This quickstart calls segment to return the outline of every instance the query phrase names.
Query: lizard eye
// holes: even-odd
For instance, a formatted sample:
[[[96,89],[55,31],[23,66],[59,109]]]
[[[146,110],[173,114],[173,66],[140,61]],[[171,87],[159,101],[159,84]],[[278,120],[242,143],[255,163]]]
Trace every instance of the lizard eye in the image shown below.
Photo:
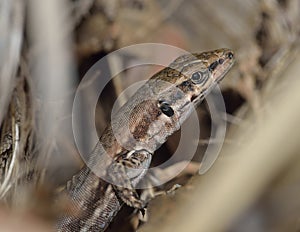
[[[194,84],[204,84],[207,80],[209,76],[209,75],[207,71],[199,71],[194,73],[193,72],[191,79]]]
[[[159,107],[164,114],[169,117],[170,117],[174,115],[174,111],[168,102],[164,100],[160,100],[159,103]]]

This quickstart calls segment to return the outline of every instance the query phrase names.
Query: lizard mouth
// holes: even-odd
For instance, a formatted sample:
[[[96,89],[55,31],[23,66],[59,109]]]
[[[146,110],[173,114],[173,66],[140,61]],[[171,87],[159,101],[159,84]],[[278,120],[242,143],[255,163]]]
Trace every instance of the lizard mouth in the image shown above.
[[[191,98],[191,102],[193,102],[201,95],[197,95],[193,94]]]
[[[217,83],[219,83],[222,79],[223,81],[223,79],[234,64],[234,60],[230,59],[225,59],[223,64],[224,65],[219,67],[215,70],[214,71],[214,76],[216,76],[215,81]]]
[[[218,81],[214,83],[206,89],[200,92],[202,93],[198,94],[193,94],[191,98],[191,101],[192,103],[197,105],[200,102],[210,93],[212,89],[213,89],[218,85]]]
[[[207,95],[204,93],[199,94],[201,95],[193,94],[191,98],[191,102],[196,105],[200,103],[205,97]]]

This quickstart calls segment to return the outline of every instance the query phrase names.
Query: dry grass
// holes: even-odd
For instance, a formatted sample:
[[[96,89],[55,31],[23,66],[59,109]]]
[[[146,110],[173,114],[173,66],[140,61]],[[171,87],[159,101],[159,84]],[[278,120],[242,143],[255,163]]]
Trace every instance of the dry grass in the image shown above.
[[[224,1],[219,0],[165,1],[122,0],[99,0],[46,1],[32,0],[0,0],[0,104],[1,146],[6,140],[5,134],[10,131],[14,136],[13,145],[6,150],[8,166],[1,178],[0,194],[3,204],[1,212],[8,212],[7,206],[27,212],[44,227],[43,219],[54,220],[58,210],[52,209],[48,215],[40,212],[52,206],[50,194],[45,194],[32,200],[31,192],[52,192],[55,186],[62,184],[82,165],[72,137],[71,109],[77,83],[90,66],[106,54],[121,47],[142,42],[154,42],[170,44],[193,52],[207,50],[218,47],[234,48],[238,62],[222,84],[228,116],[228,130],[224,148],[217,162],[207,174],[195,177],[173,196],[159,197],[149,204],[150,221],[140,228],[141,231],[200,231],[300,231],[300,206],[298,202],[300,176],[298,155],[299,151],[299,89],[300,59],[299,55],[300,15],[300,0]],[[96,119],[97,130],[102,131],[110,117],[111,106],[123,89],[138,80],[147,79],[158,68],[149,67],[128,71],[115,78],[101,97]],[[119,231],[121,226],[131,232],[139,223],[129,209],[124,209],[111,227],[109,231]],[[168,158],[176,147],[181,134],[177,134],[159,151],[161,161]],[[193,163],[175,182],[185,180],[194,173],[205,147],[200,145]],[[205,145],[210,127],[207,123],[209,114],[203,105],[198,113],[205,132],[200,142]],[[142,58],[151,55],[166,60],[177,55],[155,51],[151,54],[141,52],[133,58]],[[126,60],[118,58],[110,60],[108,66],[112,71],[121,67],[124,62],[135,62],[129,56]],[[1,220],[1,228],[11,228],[15,221]],[[10,217],[22,218],[22,214],[11,211]],[[21,116],[16,113],[18,107],[23,110]],[[22,121],[20,128],[16,127],[16,120]],[[90,136],[88,132],[84,136],[89,143]],[[21,139],[16,139],[19,130]],[[1,153],[0,161],[4,159]]]

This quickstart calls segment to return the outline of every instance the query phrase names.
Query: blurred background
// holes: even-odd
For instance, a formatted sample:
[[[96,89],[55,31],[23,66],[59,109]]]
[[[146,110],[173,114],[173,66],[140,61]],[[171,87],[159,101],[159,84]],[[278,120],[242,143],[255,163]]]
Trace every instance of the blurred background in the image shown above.
[[[300,56],[299,52],[300,20],[300,0],[255,0],[249,1],[227,0],[172,0],[108,0],[0,0],[0,216],[0,231],[49,231],[58,214],[65,209],[53,206],[53,195],[83,164],[75,145],[72,130],[72,106],[77,86],[89,68],[106,55],[120,48],[139,43],[161,43],[175,46],[191,52],[199,52],[224,47],[233,49],[237,60],[235,66],[221,83],[221,87],[227,112],[219,116],[227,122],[227,132],[222,151],[212,169],[203,175],[197,174],[210,134],[212,121],[205,101],[197,110],[201,128],[201,137],[198,142],[190,138],[191,143],[198,143],[198,148],[193,160],[181,174],[165,185],[150,190],[156,194],[165,193],[150,202],[147,215],[142,221],[138,213],[128,207],[124,207],[110,226],[108,231],[163,231],[294,231],[300,231],[300,142],[300,82]],[[114,78],[106,87],[100,97],[95,114],[95,122],[99,135],[110,120],[111,107],[122,91],[136,81],[147,79],[161,67],[145,66],[127,70]],[[151,54],[143,52],[109,59],[102,70],[113,72],[131,62],[151,56],[171,61],[179,55],[152,50]],[[181,135],[178,131],[158,151],[153,162],[154,166],[170,158],[177,147]],[[175,163],[159,173],[155,173],[158,178],[165,178],[175,172],[177,167]],[[89,132],[82,129],[83,138],[89,143]],[[164,194],[177,185],[183,186],[170,194]],[[129,96],[124,96],[122,103],[126,102]],[[82,104],[89,104],[89,97]]]

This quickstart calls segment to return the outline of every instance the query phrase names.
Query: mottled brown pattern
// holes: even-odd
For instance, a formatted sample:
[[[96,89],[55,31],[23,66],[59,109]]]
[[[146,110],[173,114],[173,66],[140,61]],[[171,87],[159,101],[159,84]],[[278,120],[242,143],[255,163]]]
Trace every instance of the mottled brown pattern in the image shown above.
[[[147,100],[149,101],[144,101],[136,106],[132,112],[129,119],[129,125],[130,131],[135,139],[141,141],[146,135],[149,127],[151,123],[155,123],[155,122],[161,113],[160,109],[159,109],[157,104],[158,104],[156,100],[150,101],[152,100]]]

